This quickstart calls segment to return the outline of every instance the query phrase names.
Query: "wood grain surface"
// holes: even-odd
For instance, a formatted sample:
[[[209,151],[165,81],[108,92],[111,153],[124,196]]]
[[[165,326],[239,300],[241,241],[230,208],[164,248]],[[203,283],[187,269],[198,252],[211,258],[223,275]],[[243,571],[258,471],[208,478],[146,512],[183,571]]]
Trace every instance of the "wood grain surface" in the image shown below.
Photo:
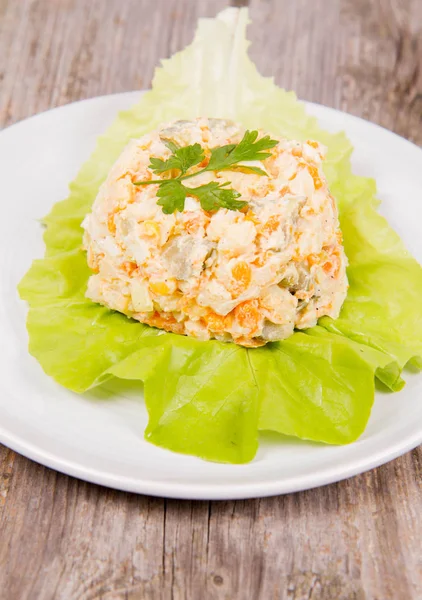
[[[0,445],[0,599],[5,600],[171,599],[418,600],[422,597],[421,448],[384,466],[350,480],[315,490],[260,500],[221,502],[192,502],[157,499],[109,490],[64,476],[34,463]],[[96,95],[148,87],[156,63],[191,41],[198,16],[213,16],[230,2],[219,0],[0,0],[0,124],[4,126],[52,107]],[[250,0],[252,55],[262,73],[274,75],[277,83],[298,93],[299,97],[345,110],[374,121],[422,145],[422,1],[414,0]]]

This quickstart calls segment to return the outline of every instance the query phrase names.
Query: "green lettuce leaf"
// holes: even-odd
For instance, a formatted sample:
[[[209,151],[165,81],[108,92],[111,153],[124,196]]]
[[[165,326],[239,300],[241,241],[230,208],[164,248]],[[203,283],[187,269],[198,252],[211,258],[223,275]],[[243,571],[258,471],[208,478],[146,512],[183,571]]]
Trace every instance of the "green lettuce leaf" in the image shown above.
[[[402,369],[411,359],[422,356],[422,268],[409,254],[404,247],[399,237],[389,226],[385,219],[376,212],[374,198],[375,184],[368,180],[368,191],[364,190],[348,199],[348,203],[343,203],[340,216],[346,253],[349,259],[348,275],[350,284],[348,295],[339,318],[334,321],[327,317],[321,319],[320,324],[330,331],[342,334],[354,340],[384,352]],[[389,373],[381,369],[376,375],[388,386],[395,390],[394,384],[390,385]]]
[[[142,349],[111,370],[118,377],[133,379],[143,375],[145,396],[149,417],[149,422],[145,432],[146,439],[157,445],[179,452],[191,454],[216,461],[238,463],[247,462],[253,458],[257,450],[258,438],[257,422],[259,413],[258,390],[249,362],[249,355],[242,348],[213,341],[209,343],[196,341],[178,335],[167,335],[150,338]],[[149,353],[152,349],[158,359],[147,365],[148,371],[138,367],[146,359],[151,361]]]
[[[296,333],[291,338],[251,353],[251,358],[260,386],[260,405],[259,428],[263,430],[275,430],[291,436],[334,444],[343,444],[355,439],[362,433],[369,417],[374,395],[374,369],[370,361],[346,338],[324,335],[308,335],[304,333]]]
[[[153,86],[132,109],[120,113],[105,135],[99,138],[97,147],[70,187],[70,197],[56,204],[45,220],[46,258],[35,261],[19,286],[20,296],[30,304],[28,316],[29,349],[49,376],[79,394],[113,377],[143,380],[149,421],[144,437],[162,447],[216,461],[239,463],[251,460],[257,449],[258,430],[271,430],[291,436],[333,444],[349,443],[358,438],[365,428],[374,399],[374,376],[395,392],[402,387],[401,370],[410,361],[420,366],[422,351],[422,323],[421,319],[422,275],[420,266],[406,251],[397,235],[376,211],[374,181],[352,175],[350,165],[351,146],[345,135],[325,133],[292,94],[278,88],[271,79],[260,76],[247,54],[248,42],[245,35],[248,19],[246,9],[227,9],[215,18],[200,20],[194,42],[156,70]],[[80,225],[108,172],[129,139],[144,134],[162,122],[203,115],[232,118],[253,129],[260,127],[272,133],[298,139],[316,138],[329,148],[324,170],[338,202],[349,267],[350,290],[339,319],[322,318],[318,327],[292,335],[288,340],[252,350],[214,341],[203,342],[150,328],[89,301],[84,297],[89,271],[81,248],[82,232]]]

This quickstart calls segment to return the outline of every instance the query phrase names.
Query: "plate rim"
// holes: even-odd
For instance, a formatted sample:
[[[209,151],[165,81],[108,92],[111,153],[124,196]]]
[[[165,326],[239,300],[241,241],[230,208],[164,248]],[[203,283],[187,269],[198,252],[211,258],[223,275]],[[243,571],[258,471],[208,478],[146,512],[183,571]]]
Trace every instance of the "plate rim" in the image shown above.
[[[149,479],[137,479],[126,476],[117,476],[61,458],[32,444],[27,443],[18,436],[9,433],[0,426],[0,443],[29,459],[65,475],[74,477],[83,481],[126,492],[165,498],[193,500],[221,500],[219,501],[259,498],[298,492],[325,486],[342,481],[376,468],[397,458],[419,446],[422,442],[422,429],[411,437],[405,440],[360,460],[356,460],[347,467],[331,467],[320,470],[315,474],[302,475],[269,482],[247,483],[216,486],[216,484],[192,484],[172,482],[159,482]],[[229,494],[222,491],[229,490]]]
[[[382,465],[410,451],[422,443],[422,425],[409,436],[395,442],[391,442],[385,447],[362,458],[354,458],[349,465],[333,466],[325,467],[313,473],[268,481],[249,482],[232,484],[179,483],[174,481],[160,481],[123,475],[119,476],[104,470],[86,466],[77,461],[72,461],[25,440],[23,436],[9,431],[0,424],[0,442],[7,447],[40,464],[64,474],[99,485],[124,491],[161,497],[195,500],[230,500],[263,497],[289,493],[320,487],[349,478]],[[139,97],[147,90],[140,90],[101,95],[83,99],[55,107],[21,120],[0,130],[0,136],[31,121],[42,117],[49,113],[65,110],[77,104],[93,103],[119,97],[132,98]],[[331,107],[307,101],[301,101],[307,108],[325,111],[328,114],[344,115],[360,123],[387,133],[417,149],[422,154],[422,149],[416,144],[381,126],[362,118]]]
[[[99,100],[104,101],[111,98],[126,97],[132,96],[135,99],[138,95],[138,99],[151,89],[132,90],[117,92],[84,98],[63,104],[41,111],[10,124],[0,129],[0,136],[14,128],[24,124],[31,120],[34,120],[47,114],[71,107],[71,106],[98,101]],[[422,153],[422,147],[410,140],[376,123],[345,111],[320,103],[297,98],[297,101],[307,107],[314,107],[316,110],[321,109],[333,113],[346,115],[347,117],[388,134],[411,146]],[[314,114],[310,114],[310,116],[317,118]]]

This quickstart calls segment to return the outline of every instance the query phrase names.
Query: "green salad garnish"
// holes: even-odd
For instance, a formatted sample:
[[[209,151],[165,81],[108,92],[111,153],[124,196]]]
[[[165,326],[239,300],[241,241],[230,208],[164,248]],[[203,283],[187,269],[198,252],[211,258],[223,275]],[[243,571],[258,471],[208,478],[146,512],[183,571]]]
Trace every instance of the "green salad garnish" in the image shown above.
[[[152,184],[159,184],[157,195],[159,199],[158,204],[163,207],[163,213],[170,214],[177,211],[183,212],[186,196],[193,196],[197,198],[205,211],[212,211],[222,207],[231,210],[241,210],[248,202],[236,200],[241,195],[231,188],[227,188],[228,182],[223,183],[211,182],[194,188],[183,185],[182,181],[196,176],[206,172],[214,172],[228,170],[241,170],[246,173],[266,175],[265,171],[258,167],[242,164],[242,161],[262,161],[272,155],[264,151],[272,148],[278,144],[278,140],[273,140],[268,136],[264,136],[257,141],[259,131],[246,131],[242,140],[237,144],[231,144],[213,148],[208,163],[204,168],[188,173],[189,170],[204,161],[205,155],[203,148],[198,143],[184,147],[179,147],[173,142],[166,142],[173,154],[167,161],[157,158],[151,158],[149,168],[156,174],[164,174],[174,170],[178,171],[177,177],[166,179],[140,181],[134,182],[134,185],[141,186]]]

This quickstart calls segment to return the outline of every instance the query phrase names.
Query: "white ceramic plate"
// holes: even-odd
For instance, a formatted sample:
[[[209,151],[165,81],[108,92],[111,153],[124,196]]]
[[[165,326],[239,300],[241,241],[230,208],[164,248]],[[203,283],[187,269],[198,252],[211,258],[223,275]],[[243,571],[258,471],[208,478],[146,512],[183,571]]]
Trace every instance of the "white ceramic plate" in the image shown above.
[[[119,110],[127,108],[139,98],[138,92],[96,98],[72,104],[35,116],[0,133],[0,188],[2,208],[0,223],[0,322],[1,332],[0,363],[0,441],[29,458],[60,471],[89,481],[124,490],[168,497],[202,499],[228,499],[264,496],[301,490],[340,480],[385,463],[422,443],[422,376],[408,374],[406,388],[398,394],[378,394],[368,427],[361,439],[350,446],[335,447],[277,438],[262,440],[255,460],[250,464],[239,466],[210,463],[157,448],[143,440],[143,431],[147,421],[146,409],[140,395],[140,386],[126,384],[125,392],[107,399],[114,387],[79,396],[62,388],[45,375],[36,361],[28,354],[25,321],[26,307],[17,297],[16,286],[34,258],[43,256],[41,228],[37,220],[48,212],[53,204],[67,195],[67,186],[94,148],[96,137],[106,129]],[[422,255],[420,224],[422,217],[422,150],[388,131],[352,116],[322,106],[307,104],[309,111],[318,117],[322,126],[333,131],[345,129],[355,148],[353,162],[355,173],[376,178],[384,213],[405,241],[410,251],[421,261]]]

